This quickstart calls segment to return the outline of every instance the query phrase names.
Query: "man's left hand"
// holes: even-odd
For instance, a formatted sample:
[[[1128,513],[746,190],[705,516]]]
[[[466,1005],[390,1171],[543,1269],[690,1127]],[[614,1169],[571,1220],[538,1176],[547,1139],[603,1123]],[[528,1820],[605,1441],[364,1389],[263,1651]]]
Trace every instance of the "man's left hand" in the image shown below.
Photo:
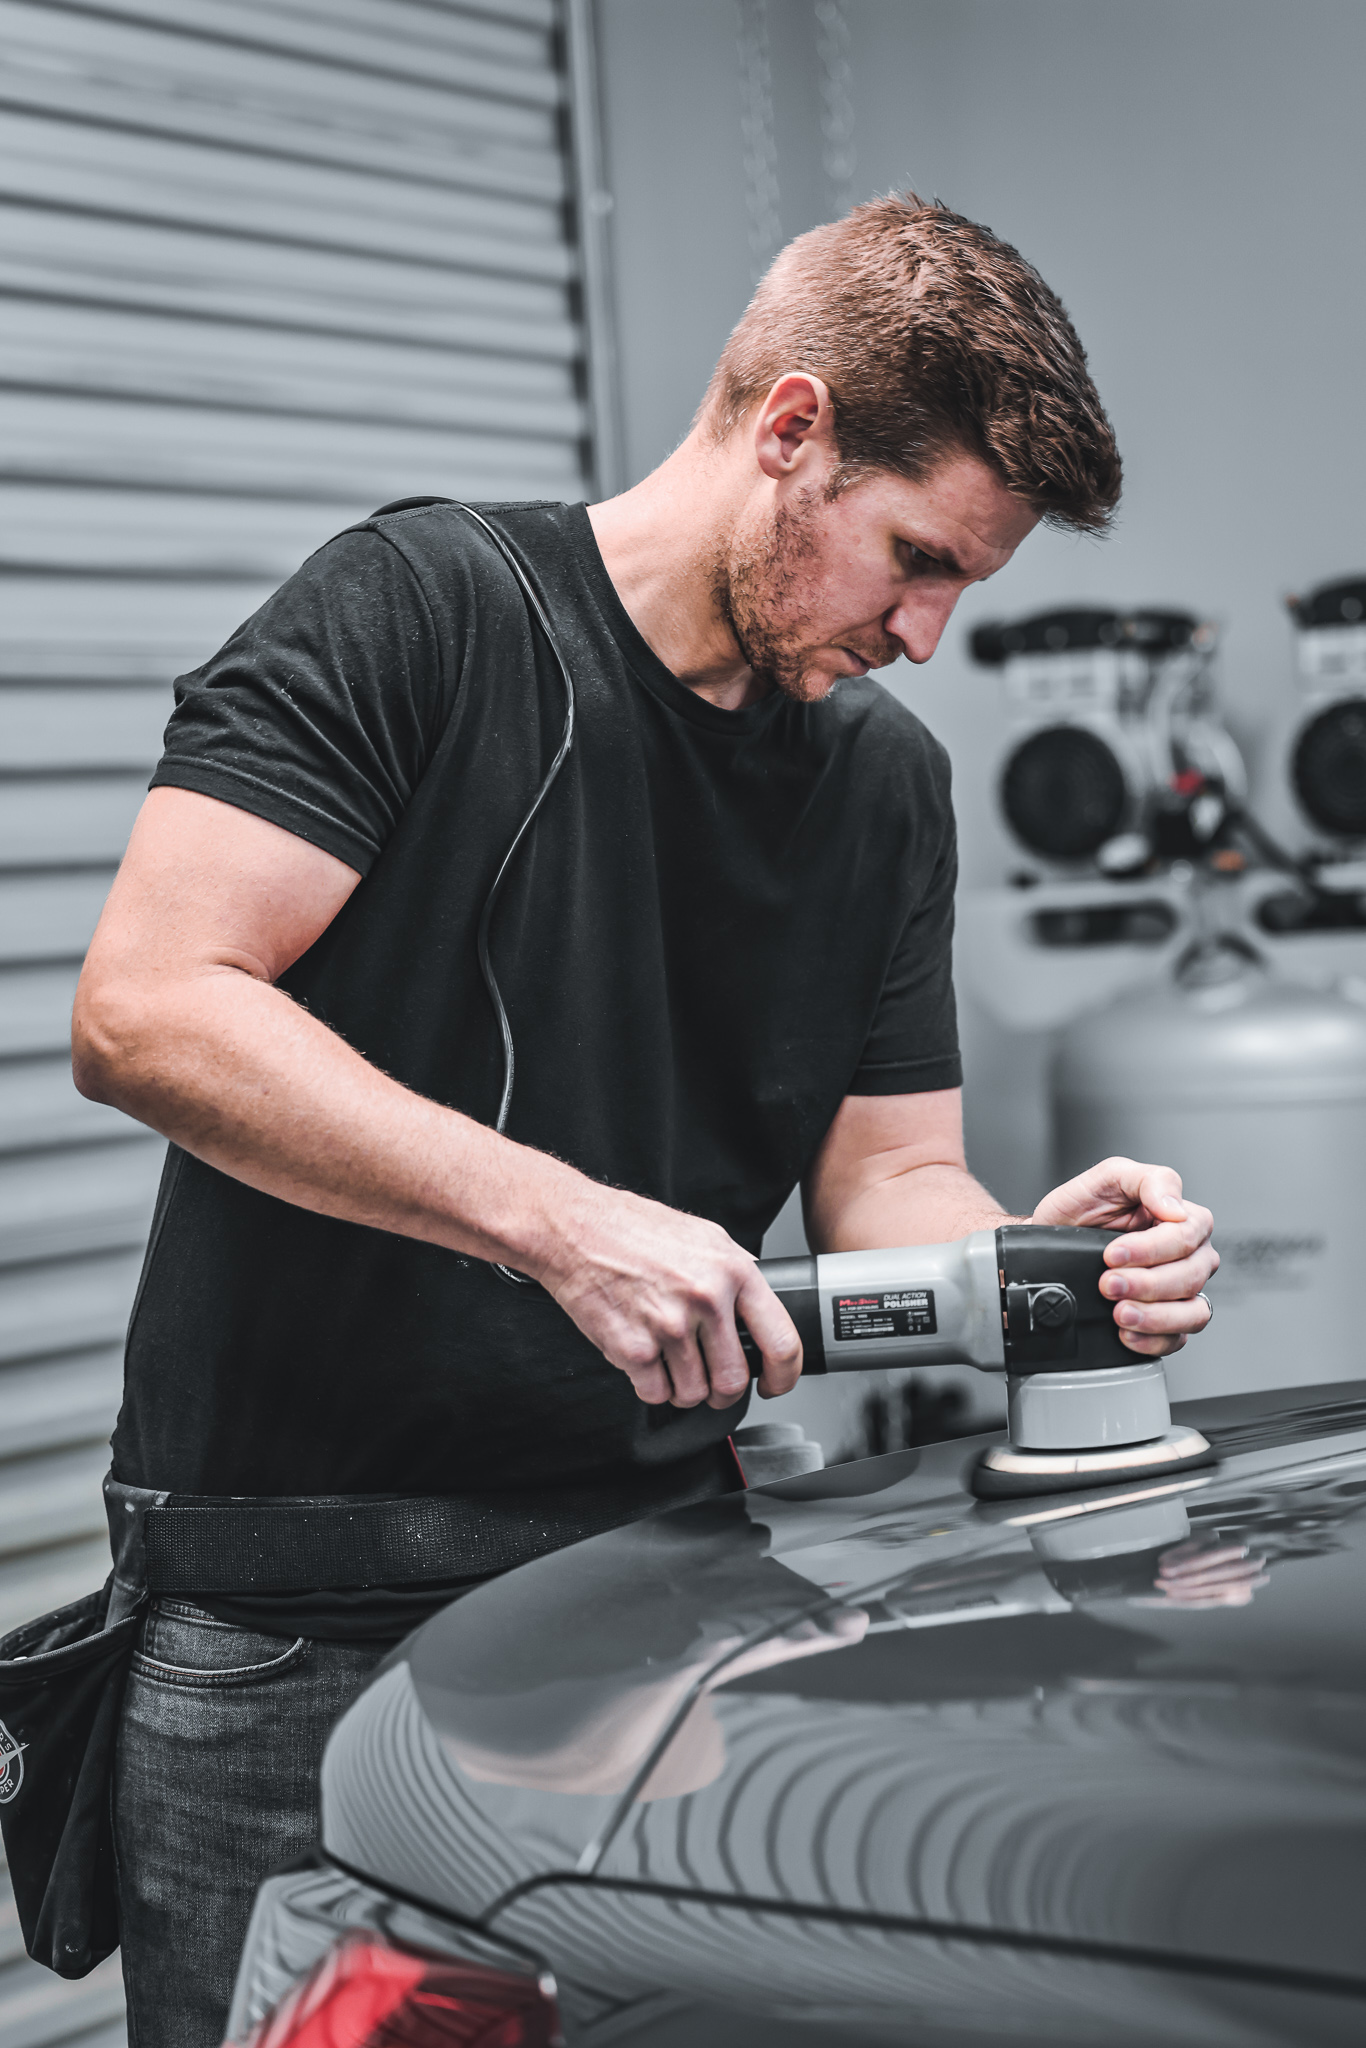
[[[1183,1197],[1180,1176],[1171,1169],[1114,1156],[1047,1194],[1030,1219],[1032,1223],[1097,1227],[1124,1231],[1104,1253],[1108,1270],[1100,1283],[1101,1292],[1116,1303],[1114,1314],[1126,1346],[1143,1355],[1160,1356],[1181,1348],[1189,1334],[1200,1332],[1210,1320],[1210,1308],[1200,1294],[1221,1262],[1210,1241],[1214,1221],[1209,1210]]]

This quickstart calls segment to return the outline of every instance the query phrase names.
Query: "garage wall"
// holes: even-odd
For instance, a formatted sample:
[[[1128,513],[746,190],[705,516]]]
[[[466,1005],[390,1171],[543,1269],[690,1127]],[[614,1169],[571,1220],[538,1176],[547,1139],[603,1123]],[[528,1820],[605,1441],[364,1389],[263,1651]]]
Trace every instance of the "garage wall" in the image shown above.
[[[68,1015],[80,962],[159,750],[173,675],[200,662],[317,544],[385,500],[421,492],[485,498],[579,497],[614,458],[586,338],[598,315],[599,210],[577,204],[581,174],[593,199],[593,133],[574,116],[592,93],[584,10],[548,0],[482,0],[470,6],[384,0],[139,0],[135,7],[0,0],[7,67],[0,113],[0,1417],[0,1630],[97,1585],[108,1569],[99,1483],[118,1396],[121,1344],[164,1147],[141,1127],[76,1095],[69,1076]],[[0,1920],[0,2048],[19,2048],[121,2023],[116,1964],[69,1988],[24,1962],[13,1919]]]

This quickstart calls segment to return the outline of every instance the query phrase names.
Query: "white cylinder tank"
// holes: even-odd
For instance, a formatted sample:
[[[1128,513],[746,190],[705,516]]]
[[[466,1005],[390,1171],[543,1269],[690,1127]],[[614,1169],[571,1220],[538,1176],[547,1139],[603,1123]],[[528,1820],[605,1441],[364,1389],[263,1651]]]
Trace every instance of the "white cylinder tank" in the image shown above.
[[[1366,1008],[1341,996],[1274,981],[1237,943],[1215,941],[1198,951],[1172,983],[1124,998],[1075,1022],[1062,1036],[1052,1076],[1061,1179],[1115,1153],[1175,1166],[1189,1195],[1212,1209],[1222,1266],[1208,1290],[1217,1311],[1212,1325],[1168,1363],[1173,1399],[1366,1377],[1361,1305],[1366,1245]]]

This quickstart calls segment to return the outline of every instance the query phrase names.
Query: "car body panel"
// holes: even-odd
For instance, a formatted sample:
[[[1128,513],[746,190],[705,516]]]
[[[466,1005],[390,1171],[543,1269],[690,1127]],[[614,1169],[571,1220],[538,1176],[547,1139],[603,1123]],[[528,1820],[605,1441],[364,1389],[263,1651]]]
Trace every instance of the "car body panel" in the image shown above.
[[[1016,1950],[917,1934],[904,1927],[653,1894],[550,1883],[521,1896],[497,1919],[498,1931],[552,1959],[571,2048],[802,2048],[1068,2048],[1346,2048],[1358,2048],[1363,2036],[1363,2000],[1287,1986],[1123,1964],[1095,1956]]]
[[[938,1444],[665,1515],[547,1557],[457,1601],[398,1650],[335,1732],[324,1767],[324,1848],[372,1878],[537,1945],[562,1980],[583,2040],[629,2039],[636,2007],[714,2040],[696,2014],[716,2003],[818,2030],[842,2013],[840,2041],[892,2039],[913,2008],[928,2040],[1088,2041],[1108,2013],[1110,2042],[1355,2041],[1366,2026],[1366,1939],[1366,1389],[1339,1386],[1274,1413],[1265,1402],[1202,1404],[1222,1456],[1216,1468],[1163,1483],[984,1507],[962,1485],[975,1443]],[[1245,1554],[1261,1572],[1220,1605],[1175,1596],[1163,1560]],[[1279,2032],[1278,2007],[1296,2011],[1299,2034]]]

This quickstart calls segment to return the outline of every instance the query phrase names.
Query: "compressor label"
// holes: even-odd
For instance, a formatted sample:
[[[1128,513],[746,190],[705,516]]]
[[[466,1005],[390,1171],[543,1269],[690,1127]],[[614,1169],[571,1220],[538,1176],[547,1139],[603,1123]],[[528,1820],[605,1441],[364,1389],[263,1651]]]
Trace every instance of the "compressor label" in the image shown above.
[[[834,1297],[834,1333],[837,1341],[913,1336],[937,1335],[934,1292],[927,1289],[868,1292]]]
[[[1250,1292],[1301,1291],[1320,1281],[1313,1263],[1323,1258],[1328,1248],[1324,1236],[1279,1234],[1269,1232],[1221,1233],[1219,1247],[1222,1260],[1219,1283],[1219,1297],[1235,1299]]]

